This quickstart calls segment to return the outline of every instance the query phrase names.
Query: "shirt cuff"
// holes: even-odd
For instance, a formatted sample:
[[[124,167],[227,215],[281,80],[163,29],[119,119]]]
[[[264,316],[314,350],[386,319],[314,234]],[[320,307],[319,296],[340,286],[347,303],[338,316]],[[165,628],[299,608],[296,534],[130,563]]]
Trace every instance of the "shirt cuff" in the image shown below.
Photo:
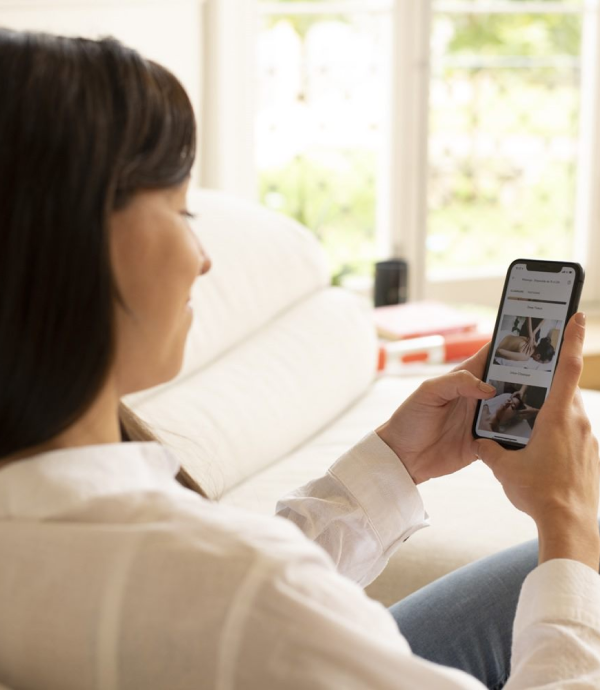
[[[567,620],[600,629],[600,576],[592,568],[580,562],[568,559],[552,559],[538,566],[526,577],[521,590],[514,625],[514,637],[516,638],[529,626],[547,620]]]
[[[367,516],[373,528],[378,535],[385,552],[397,546],[399,542],[405,541],[414,533],[430,524],[422,499],[410,475],[399,458],[379,436],[374,430],[342,456],[327,471],[352,494]]]

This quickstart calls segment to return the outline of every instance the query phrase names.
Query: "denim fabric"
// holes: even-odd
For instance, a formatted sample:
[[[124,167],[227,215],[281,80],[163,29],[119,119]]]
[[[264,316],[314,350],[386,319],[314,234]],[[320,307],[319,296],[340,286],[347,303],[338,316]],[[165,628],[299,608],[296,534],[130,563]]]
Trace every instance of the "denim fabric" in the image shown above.
[[[510,658],[513,623],[520,590],[525,577],[538,563],[538,546],[535,540],[490,556],[463,567],[430,584],[389,608],[402,633],[407,639],[414,653],[429,660],[466,671],[477,678],[490,689],[497,690],[503,687],[510,673]]]

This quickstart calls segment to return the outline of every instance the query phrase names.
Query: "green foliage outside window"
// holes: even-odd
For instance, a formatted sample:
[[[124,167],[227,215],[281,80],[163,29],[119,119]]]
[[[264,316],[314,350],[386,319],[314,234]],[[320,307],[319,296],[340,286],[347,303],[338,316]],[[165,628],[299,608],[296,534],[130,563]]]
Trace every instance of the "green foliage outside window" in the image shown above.
[[[262,171],[260,178],[260,197],[267,206],[291,216],[313,231],[325,249],[330,261],[330,267],[334,282],[339,282],[340,277],[351,273],[363,275],[369,273],[376,258],[373,240],[375,233],[375,153],[368,151],[358,151],[312,150],[309,155],[299,156],[284,168]]]
[[[450,85],[458,80],[482,91],[481,103],[468,102],[464,107],[431,107],[430,136],[445,135],[469,136],[475,131],[498,138],[522,135],[543,142],[542,146],[551,147],[555,139],[574,142],[578,119],[578,58],[581,47],[581,15],[488,14],[450,15],[434,13],[433,37],[440,28],[448,34],[443,58],[432,78]],[[509,253],[518,245],[524,254],[544,256],[547,251],[568,253],[573,222],[573,200],[575,188],[575,163],[565,155],[533,174],[529,169],[512,169],[500,150],[486,159],[471,156],[439,159],[431,155],[428,243],[428,269],[434,271],[451,265],[459,268],[506,263],[501,250],[504,243]],[[371,274],[375,251],[376,156],[371,150],[323,151],[312,149],[283,167],[260,172],[260,198],[266,205],[291,215],[314,231],[327,249],[335,281],[347,273]],[[312,25],[323,16],[284,16],[271,17],[271,22],[288,21],[303,40]],[[556,67],[550,61],[559,57],[566,66]],[[498,68],[484,62],[491,58],[500,60]],[[472,62],[482,58],[482,68],[473,68]],[[471,62],[470,68],[461,67],[461,61]],[[297,0],[278,0],[292,4]],[[511,59],[522,62],[515,67]]]

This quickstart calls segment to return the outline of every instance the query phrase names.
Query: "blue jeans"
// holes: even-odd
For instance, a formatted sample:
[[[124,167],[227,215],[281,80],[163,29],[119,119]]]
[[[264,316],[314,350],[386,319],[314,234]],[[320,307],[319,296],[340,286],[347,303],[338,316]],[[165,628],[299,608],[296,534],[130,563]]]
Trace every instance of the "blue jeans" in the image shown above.
[[[534,540],[482,559],[452,572],[409,596],[390,608],[402,634],[406,637],[414,653],[426,659],[463,670],[480,680],[487,687],[494,690],[502,688],[509,676],[512,635],[512,627],[521,586],[526,575],[538,564],[538,542]]]

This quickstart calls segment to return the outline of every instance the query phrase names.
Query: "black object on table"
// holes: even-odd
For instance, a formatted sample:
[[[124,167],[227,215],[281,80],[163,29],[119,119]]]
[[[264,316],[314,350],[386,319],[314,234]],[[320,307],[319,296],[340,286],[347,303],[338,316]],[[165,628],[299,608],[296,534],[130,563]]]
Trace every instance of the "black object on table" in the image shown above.
[[[406,261],[402,259],[389,259],[391,260],[382,261],[375,263],[375,275],[374,298],[375,307],[397,304],[406,302],[408,298],[408,265]]]

